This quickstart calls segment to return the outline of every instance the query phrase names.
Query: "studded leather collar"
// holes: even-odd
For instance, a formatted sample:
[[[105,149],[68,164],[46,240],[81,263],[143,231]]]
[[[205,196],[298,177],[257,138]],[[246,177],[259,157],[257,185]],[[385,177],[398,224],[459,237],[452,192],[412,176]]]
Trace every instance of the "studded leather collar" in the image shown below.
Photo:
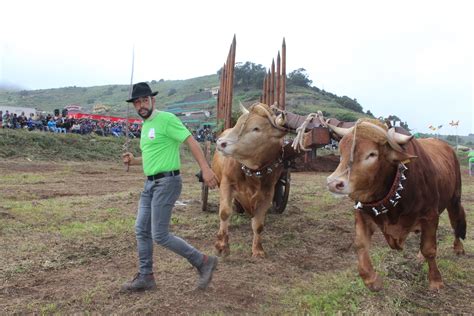
[[[274,170],[276,168],[284,162],[280,156],[276,161],[269,165],[265,167],[258,169],[251,169],[246,166],[242,164],[241,166],[241,170],[243,171],[245,175],[249,177],[253,177],[253,176],[258,178],[263,176],[264,175],[271,174]]]
[[[369,203],[363,203],[358,200],[354,206],[354,209],[369,210],[373,212],[375,216],[388,212],[388,206],[395,207],[398,203],[401,198],[401,192],[404,188],[402,182],[406,180],[405,171],[408,169],[402,161],[398,166],[397,173],[391,188],[385,197],[381,200]]]

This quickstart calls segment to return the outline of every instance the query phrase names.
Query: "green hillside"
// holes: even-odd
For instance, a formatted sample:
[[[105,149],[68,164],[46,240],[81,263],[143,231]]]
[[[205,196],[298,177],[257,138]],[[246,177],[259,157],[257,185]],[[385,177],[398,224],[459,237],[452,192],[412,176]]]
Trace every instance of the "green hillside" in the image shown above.
[[[104,86],[82,87],[68,87],[52,89],[30,90],[15,91],[9,90],[0,90],[0,105],[7,106],[33,107],[43,111],[51,112],[55,109],[61,109],[70,104],[75,104],[80,105],[85,112],[91,112],[95,104],[102,104],[111,108],[108,114],[124,116],[127,112],[127,104],[124,100],[128,99],[129,85],[106,85]],[[153,81],[149,83],[153,90],[158,90],[157,101],[159,105],[175,103],[184,99],[189,96],[208,88],[219,85],[217,75],[211,75],[185,80]],[[177,92],[171,93],[173,88]]]
[[[52,89],[14,91],[10,90],[0,90],[0,106],[9,106],[32,107],[42,111],[52,112],[56,109],[63,109],[66,105],[75,104],[80,105],[84,112],[92,113],[95,105],[105,105],[108,109],[104,114],[119,116],[127,116],[127,109],[130,117],[135,116],[133,109],[124,101],[128,98],[129,85],[106,85],[104,86],[82,87],[68,87]],[[157,98],[158,108],[174,112],[194,110],[211,110],[211,121],[215,121],[216,98],[212,96],[210,89],[219,85],[219,79],[217,74],[183,80],[153,80],[149,83],[152,89],[159,91]],[[341,120],[350,121],[367,115],[361,111],[356,111],[344,106],[344,100],[354,101],[347,97],[339,97],[332,93],[313,87],[305,87],[288,85],[286,98],[287,110],[301,114],[306,114],[320,110],[327,116],[335,117]],[[258,101],[262,90],[255,88],[234,88],[234,110],[238,110],[239,101],[248,104]]]

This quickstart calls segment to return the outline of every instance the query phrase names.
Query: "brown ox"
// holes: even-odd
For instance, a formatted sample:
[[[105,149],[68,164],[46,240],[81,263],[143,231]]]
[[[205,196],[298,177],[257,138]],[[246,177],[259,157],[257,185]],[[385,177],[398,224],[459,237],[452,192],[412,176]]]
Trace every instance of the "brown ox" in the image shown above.
[[[335,133],[342,137],[340,144],[341,161],[334,173],[328,177],[328,187],[331,192],[348,196],[355,201],[355,242],[359,273],[367,287],[372,290],[381,290],[382,281],[373,268],[368,252],[372,235],[378,225],[391,248],[401,250],[409,232],[421,232],[421,237],[419,258],[427,260],[429,268],[428,277],[430,289],[437,290],[443,287],[443,282],[435,260],[437,248],[436,234],[440,213],[447,208],[451,225],[455,233],[454,248],[455,254],[463,254],[464,250],[460,238],[464,239],[466,232],[465,212],[460,200],[461,194],[461,178],[459,164],[455,153],[449,145],[437,139],[417,139],[396,132],[393,128],[387,131],[384,125],[372,122],[359,122],[350,129],[343,129],[331,126]]]
[[[282,127],[285,122],[285,115],[281,112],[278,116],[265,104],[258,103],[253,105],[247,110],[241,106],[244,113],[238,120],[235,126],[223,132],[216,143],[217,150],[213,158],[212,167],[219,179],[220,203],[219,210],[220,226],[215,245],[219,255],[228,255],[230,251],[228,237],[228,230],[233,201],[235,198],[245,211],[252,217],[251,224],[254,235],[252,246],[252,256],[257,257],[264,257],[265,255],[261,242],[261,234],[263,230],[265,216],[272,203],[275,185],[283,170],[282,159],[282,145],[286,130]]]

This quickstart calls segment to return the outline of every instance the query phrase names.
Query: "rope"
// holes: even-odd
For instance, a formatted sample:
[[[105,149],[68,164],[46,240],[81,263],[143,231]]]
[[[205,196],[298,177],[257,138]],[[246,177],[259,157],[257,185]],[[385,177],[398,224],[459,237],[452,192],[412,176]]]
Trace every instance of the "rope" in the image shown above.
[[[316,112],[318,113],[310,113],[300,127],[297,128],[296,131],[297,134],[293,141],[292,145],[291,145],[294,150],[298,152],[300,152],[300,150],[306,151],[310,151],[312,149],[306,149],[304,145],[304,134],[306,129],[308,125],[315,117],[319,119],[324,127],[327,127],[327,124],[321,111]]]

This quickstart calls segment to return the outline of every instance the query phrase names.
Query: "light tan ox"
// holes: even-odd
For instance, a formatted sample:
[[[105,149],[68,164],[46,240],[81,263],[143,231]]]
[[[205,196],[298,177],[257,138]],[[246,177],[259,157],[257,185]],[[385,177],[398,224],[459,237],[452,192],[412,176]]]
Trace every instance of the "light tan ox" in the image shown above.
[[[251,224],[253,232],[252,255],[256,257],[264,257],[265,253],[262,246],[261,236],[264,226],[265,216],[272,203],[275,185],[283,171],[282,156],[282,149],[283,139],[287,132],[283,126],[285,122],[285,114],[280,112],[277,116],[266,104],[256,103],[247,110],[241,105],[243,113],[239,118],[235,126],[224,131],[218,139],[216,143],[217,150],[213,158],[212,167],[219,179],[220,203],[219,209],[220,225],[215,246],[219,255],[227,256],[230,252],[228,232],[230,219],[232,211],[233,199],[236,199],[251,218]]]
[[[356,202],[355,209],[355,245],[357,253],[359,274],[368,288],[375,291],[382,289],[382,280],[374,270],[369,255],[371,237],[377,227],[381,230],[389,246],[394,249],[401,250],[410,231],[421,233],[419,258],[428,261],[428,277],[430,290],[440,290],[444,285],[436,263],[437,244],[436,235],[440,213],[447,208],[451,225],[454,231],[454,250],[456,254],[464,254],[464,249],[460,240],[466,237],[466,225],[465,212],[461,202],[461,177],[459,164],[456,154],[448,144],[437,139],[416,139],[396,132],[394,128],[389,130],[382,124],[376,121],[370,122],[358,122],[353,128],[344,129],[331,126],[334,132],[343,137],[340,142],[341,161],[335,172],[328,179],[328,189],[335,194],[347,195]]]

